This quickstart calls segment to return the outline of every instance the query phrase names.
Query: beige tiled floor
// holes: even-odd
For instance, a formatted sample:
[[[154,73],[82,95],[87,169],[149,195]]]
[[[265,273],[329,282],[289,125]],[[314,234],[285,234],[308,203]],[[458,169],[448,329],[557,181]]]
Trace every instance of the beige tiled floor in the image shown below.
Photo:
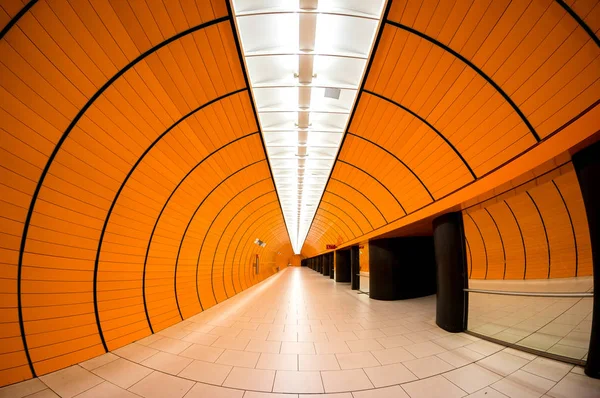
[[[476,397],[483,398],[534,397],[571,398],[600,397],[600,381],[583,376],[582,368],[541,358],[462,334],[450,334],[435,326],[435,297],[391,302],[375,301],[308,269],[286,270],[264,282],[198,315],[115,351],[43,377],[0,389],[0,398],[83,397],[87,398],[116,397],[257,398],[383,398]],[[573,323],[573,328],[556,326],[544,330],[549,334],[569,331],[560,340],[581,345],[579,334],[587,325],[578,313],[559,313],[550,306],[539,305],[535,313],[557,314],[563,324]],[[527,327],[538,327],[539,323],[530,320]]]

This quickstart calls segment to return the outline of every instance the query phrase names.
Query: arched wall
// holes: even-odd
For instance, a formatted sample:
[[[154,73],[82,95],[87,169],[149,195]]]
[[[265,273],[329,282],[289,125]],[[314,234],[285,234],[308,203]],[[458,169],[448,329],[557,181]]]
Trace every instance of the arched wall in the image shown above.
[[[165,328],[232,296],[275,273],[277,252],[291,249],[252,102],[229,6],[225,0],[148,2],[39,0],[30,2],[2,1],[0,5],[0,119],[2,123],[0,142],[0,274],[1,282],[0,363],[0,386],[60,369],[117,348]],[[253,273],[255,255],[260,256],[260,274]],[[264,249],[253,243],[256,237],[268,243]]]
[[[547,0],[507,1],[476,0],[458,1],[390,0],[387,7],[347,131],[303,250],[305,256],[314,256],[325,251],[326,245],[350,246],[456,207],[558,156],[597,132],[600,115],[600,42],[598,38],[600,2]],[[502,252],[490,242],[493,261],[499,261]],[[577,181],[570,178],[568,195],[575,195]],[[557,233],[548,239],[558,242],[564,237]],[[565,217],[552,221],[562,225]],[[587,228],[583,218],[578,228]]]

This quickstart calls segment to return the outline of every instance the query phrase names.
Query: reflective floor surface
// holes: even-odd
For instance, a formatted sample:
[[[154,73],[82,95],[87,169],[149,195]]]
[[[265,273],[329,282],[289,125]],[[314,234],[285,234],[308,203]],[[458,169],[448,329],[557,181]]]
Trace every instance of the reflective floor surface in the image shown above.
[[[349,284],[340,284],[309,269],[289,268],[260,284],[206,311],[158,333],[89,361],[28,381],[0,389],[0,397],[90,397],[283,398],[323,396],[338,398],[505,397],[600,398],[600,381],[584,376],[582,368],[541,358],[478,339],[466,334],[450,334],[435,326],[435,296],[411,300],[387,302],[371,300],[366,295],[351,291]]]

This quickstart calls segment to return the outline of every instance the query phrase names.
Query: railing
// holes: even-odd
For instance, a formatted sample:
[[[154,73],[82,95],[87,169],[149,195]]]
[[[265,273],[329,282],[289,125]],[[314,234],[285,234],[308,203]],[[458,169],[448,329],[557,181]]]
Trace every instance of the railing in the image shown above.
[[[508,291],[489,290],[477,289],[463,289],[465,292],[478,293],[499,295],[512,296],[519,296],[542,297],[557,297],[580,298],[594,297],[594,292],[530,292]]]

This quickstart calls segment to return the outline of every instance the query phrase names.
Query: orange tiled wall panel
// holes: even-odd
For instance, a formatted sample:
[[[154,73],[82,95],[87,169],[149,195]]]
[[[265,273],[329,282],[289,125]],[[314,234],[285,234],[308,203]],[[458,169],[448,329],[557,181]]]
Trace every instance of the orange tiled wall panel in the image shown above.
[[[0,5],[0,24],[3,28],[0,43],[0,135],[0,295],[0,386],[50,372],[117,348],[169,326],[232,296],[275,273],[275,252],[288,249],[289,243],[240,59],[228,5],[224,0],[148,2],[104,1],[41,1],[34,2],[3,1]],[[257,253],[261,260],[260,274],[253,273],[252,264]],[[252,243],[258,237],[269,243],[264,249]]]
[[[532,279],[559,278],[592,275],[591,245],[583,201],[575,172],[570,161],[562,166],[546,172],[538,177],[463,211],[465,236],[467,241],[467,250],[469,277],[475,279]]]

